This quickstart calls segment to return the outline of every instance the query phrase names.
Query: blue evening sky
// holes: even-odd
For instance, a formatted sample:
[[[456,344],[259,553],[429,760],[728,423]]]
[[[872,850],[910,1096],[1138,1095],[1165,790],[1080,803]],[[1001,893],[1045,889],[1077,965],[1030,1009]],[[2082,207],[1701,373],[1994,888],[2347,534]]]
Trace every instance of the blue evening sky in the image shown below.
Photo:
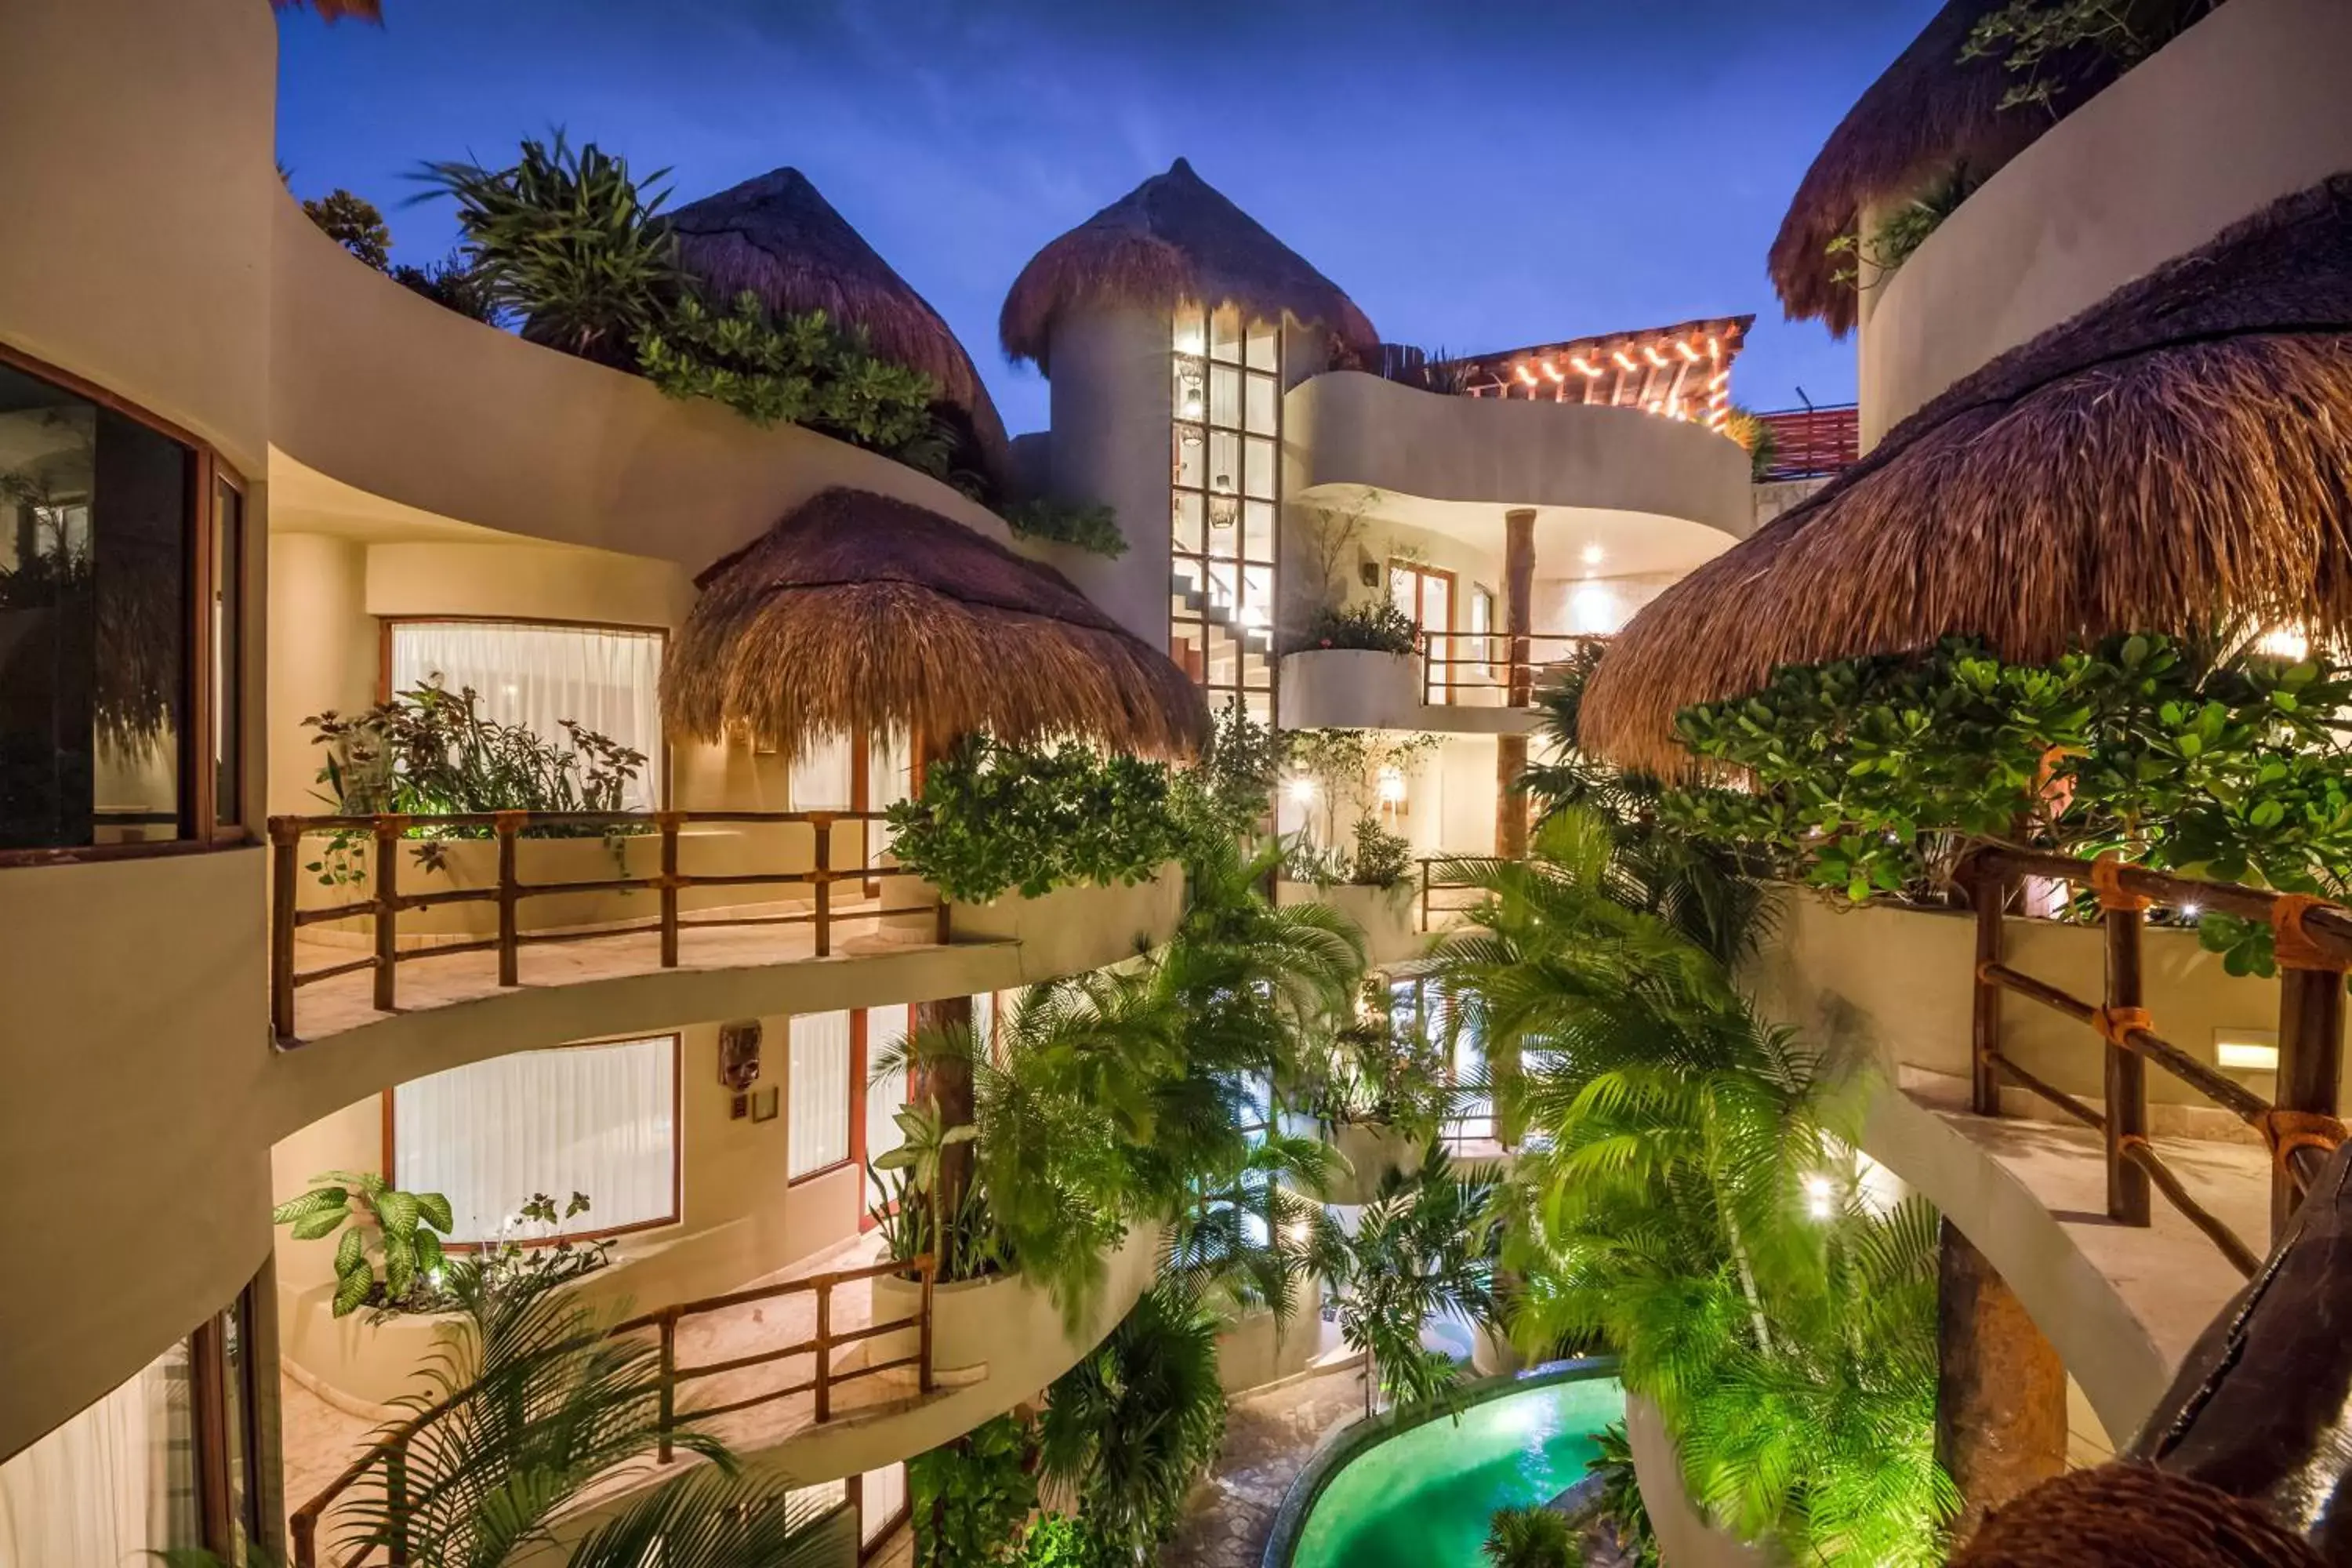
[[[1830,129],[1936,9],[1933,0],[1200,0],[1180,5],[1098,0],[386,0],[383,27],[281,16],[279,152],[301,196],[345,185],[385,207],[401,260],[436,259],[455,237],[446,202],[406,207],[422,159],[509,161],[520,138],[559,125],[648,170],[668,165],[677,204],[782,164],[794,164],[945,317],[971,350],[1015,433],[1045,425],[1045,384],[996,347],[1003,291],[1033,252],[1179,156],[1348,290],[1388,339],[1467,353],[1727,312],[1755,312],[1759,325],[1734,377],[1739,401],[1760,409],[1853,398],[1853,352],[1812,323],[1786,323],[1764,274],[1764,255],[1791,192]]]

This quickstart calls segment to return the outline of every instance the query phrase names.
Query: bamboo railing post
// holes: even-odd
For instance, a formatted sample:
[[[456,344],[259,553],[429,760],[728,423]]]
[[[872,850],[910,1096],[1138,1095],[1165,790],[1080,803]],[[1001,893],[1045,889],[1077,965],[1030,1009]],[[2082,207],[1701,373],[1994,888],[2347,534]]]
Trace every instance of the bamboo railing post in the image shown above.
[[[676,1420],[676,1344],[677,1310],[673,1308],[662,1315],[658,1325],[659,1345],[658,1405],[658,1462],[669,1464],[673,1458],[673,1440]]]
[[[2283,959],[2280,973],[2281,1001],[2276,1106],[2281,1112],[2336,1115],[2341,1063],[2346,991],[2344,972],[2331,968],[2289,966]],[[2299,1196],[2293,1173],[2284,1159],[2273,1160],[2271,1215],[2273,1238],[2281,1234],[2298,1204]]]
[[[814,891],[814,930],[815,956],[822,958],[829,955],[831,947],[830,906],[831,817],[829,814],[816,813],[810,817],[814,832],[814,868],[811,874]]]
[[[297,818],[272,816],[268,824],[272,849],[270,973],[270,1007],[274,1037],[282,1047],[295,1039],[295,945],[299,827]]]
[[[830,1276],[819,1279],[816,1287],[816,1323],[814,1383],[815,1422],[822,1425],[830,1419],[831,1280]]]
[[[497,812],[494,828],[497,837],[499,925],[498,941],[499,985],[509,988],[519,986],[519,902],[518,836],[529,814],[521,811]]]
[[[293,1568],[317,1568],[316,1544],[315,1536],[317,1518],[306,1509],[290,1515],[289,1524],[293,1544]]]
[[[2105,1042],[2105,1152],[2109,1216],[2119,1223],[2141,1228],[2151,1225],[2151,1194],[2148,1172],[2127,1153],[2133,1143],[2146,1143],[2148,1123],[2145,1058],[2111,1038]],[[2145,900],[2108,898],[2103,889],[2102,901],[2106,949],[2105,1007],[2111,1019],[2143,1007],[2142,955]]]
[[[934,1388],[933,1356],[933,1302],[937,1257],[926,1257],[920,1264],[920,1283],[919,1345],[919,1391],[928,1395]]]
[[[660,835],[660,967],[676,969],[679,961],[679,829],[683,814],[674,811],[666,811],[656,814]]]
[[[404,1443],[395,1443],[385,1450],[386,1489],[387,1561],[391,1568],[406,1568],[409,1562],[409,1532],[407,1485]]]
[[[1970,895],[1975,907],[1975,966],[1971,1024],[1971,1111],[1981,1116],[2000,1116],[2001,1076],[1997,1061],[2001,1047],[2002,987],[1986,977],[1986,966],[2002,962],[2004,908],[2011,885],[2011,876],[1990,856],[1979,858],[1969,871]]]
[[[409,822],[405,816],[382,816],[375,818],[372,828],[374,854],[374,943],[373,1006],[380,1012],[393,1012],[396,1005],[396,926],[398,907],[398,846]]]

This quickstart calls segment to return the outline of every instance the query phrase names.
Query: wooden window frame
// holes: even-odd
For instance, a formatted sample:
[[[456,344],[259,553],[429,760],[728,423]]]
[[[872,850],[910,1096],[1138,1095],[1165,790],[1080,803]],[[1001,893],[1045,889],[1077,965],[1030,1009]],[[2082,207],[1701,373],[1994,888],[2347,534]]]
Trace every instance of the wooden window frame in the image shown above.
[[[541,616],[412,614],[379,616],[376,691],[378,703],[389,702],[393,695],[392,677],[395,627],[415,625],[478,625],[525,626],[650,635],[659,639],[661,668],[667,668],[672,633],[668,626]],[[666,734],[660,739],[656,773],[658,810],[672,805],[673,777],[673,749]]]
[[[244,820],[253,784],[246,761],[246,743],[253,720],[250,702],[239,701],[237,732],[229,738],[241,798],[233,805],[234,822],[221,822],[213,737],[215,700],[212,674],[217,662],[242,689],[247,669],[249,637],[242,635],[226,660],[215,660],[211,616],[213,557],[218,523],[215,483],[224,483],[240,498],[240,530],[232,566],[239,586],[239,634],[250,624],[250,607],[242,590],[250,582],[251,489],[242,475],[201,437],[87,379],[0,342],[0,363],[163,436],[188,451],[188,488],[183,518],[187,550],[183,626],[187,637],[182,679],[185,714],[176,746],[178,835],[169,841],[0,848],[0,868],[165,857],[244,847],[253,841]]]
[[[673,1129],[669,1213],[667,1216],[541,1237],[514,1239],[514,1245],[526,1248],[553,1246],[560,1241],[575,1243],[601,1241],[683,1224],[683,1169],[686,1137],[683,1117],[683,1042],[680,1031],[658,1031],[647,1034],[629,1034],[572,1041],[534,1049],[562,1050],[659,1040],[668,1041],[671,1056],[671,1121]],[[387,1183],[395,1183],[396,1086],[381,1091],[382,1144],[380,1172]],[[498,1243],[444,1240],[444,1250],[452,1253],[476,1253]]]
[[[262,1500],[260,1423],[257,1397],[259,1391],[257,1313],[261,1310],[261,1295],[249,1281],[229,1307],[200,1322],[187,1337],[201,1539],[205,1549],[230,1561],[237,1548],[234,1531],[241,1525],[248,1543],[258,1549],[270,1542]],[[244,1320],[237,1430],[230,1430],[227,1394],[226,1321],[233,1313]],[[239,1520],[230,1490],[229,1447],[233,1442],[243,1448],[244,1516]]]
[[[1391,557],[1387,566],[1391,582],[1400,572],[1411,574],[1416,581],[1413,619],[1420,626],[1423,596],[1429,583],[1441,580],[1444,586],[1446,622],[1444,636],[1451,641],[1465,634],[1457,623],[1459,608],[1459,583],[1455,572]],[[1436,668],[1443,672],[1440,679],[1430,683],[1446,691],[1449,702],[1455,684],[1454,656],[1451,652],[1443,655]],[[1391,587],[1391,603],[1395,603]]]

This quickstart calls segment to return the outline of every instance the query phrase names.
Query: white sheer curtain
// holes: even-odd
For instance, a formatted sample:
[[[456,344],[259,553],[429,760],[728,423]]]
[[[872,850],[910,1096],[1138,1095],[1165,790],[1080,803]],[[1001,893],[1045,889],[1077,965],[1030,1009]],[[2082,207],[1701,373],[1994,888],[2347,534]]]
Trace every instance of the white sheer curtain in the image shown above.
[[[788,1155],[788,1178],[797,1178],[846,1161],[849,1155],[850,1058],[850,1013],[841,1011],[793,1017],[790,1022]]]
[[[861,1482],[860,1546],[872,1546],[908,1505],[905,1464],[896,1463],[882,1468],[864,1472]]]
[[[644,753],[648,758],[623,805],[630,810],[658,806],[664,749],[658,708],[658,681],[666,637],[659,632],[528,623],[445,621],[394,621],[392,626],[391,677],[394,690],[407,689],[436,677],[451,691],[471,687],[479,696],[479,712],[502,723],[524,725],[552,742],[565,743],[562,721],[570,720]]]
[[[400,1085],[394,1090],[393,1184],[403,1190],[439,1192],[450,1200],[460,1242],[493,1239],[534,1193],[548,1193],[561,1206],[574,1190],[588,1194],[593,1206],[569,1228],[599,1230],[677,1218],[676,1037],[664,1037],[519,1053],[462,1067]]]
[[[894,1114],[907,1101],[906,1071],[901,1066],[871,1080],[867,1086],[865,1113],[865,1157],[869,1167],[877,1158],[898,1147],[904,1139]],[[910,1009],[904,1007],[869,1009],[866,1017],[869,1060],[878,1059],[884,1048],[901,1038],[908,1027]]]
[[[184,1341],[93,1405],[0,1465],[0,1568],[119,1568],[143,1562],[149,1551],[198,1545],[201,1527],[195,1489],[193,1405],[187,1345]]]
[[[796,811],[848,810],[854,807],[853,749],[846,736],[835,735],[806,742],[794,755],[789,768],[789,809]]]

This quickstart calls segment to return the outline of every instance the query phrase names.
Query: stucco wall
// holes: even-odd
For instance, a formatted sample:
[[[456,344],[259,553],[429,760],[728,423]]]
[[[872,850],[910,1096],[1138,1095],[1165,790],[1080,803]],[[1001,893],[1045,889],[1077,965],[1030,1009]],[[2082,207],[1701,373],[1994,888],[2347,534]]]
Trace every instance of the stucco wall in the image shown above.
[[[1085,594],[1127,629],[1154,647],[1165,648],[1169,636],[1171,557],[1171,321],[1166,312],[1120,308],[1065,314],[1055,322],[1050,391],[1051,438],[1046,492],[1058,498],[1109,504],[1128,542],[1127,552],[1115,560],[1068,551],[1051,556]]]
[[[1661,1560],[1672,1568],[1764,1568],[1776,1560],[1771,1554],[1713,1525],[1699,1511],[1684,1485],[1679,1458],[1660,1413],[1648,1400],[1629,1394],[1626,1402],[1626,1428],[1641,1493],[1659,1545]]]
[[[1599,509],[1643,513],[1700,523],[1736,540],[1752,524],[1746,455],[1734,444],[1701,426],[1625,408],[1439,395],[1355,371],[1316,375],[1285,395],[1286,448],[1299,463],[1297,486],[1359,485],[1442,501]]]
[[[2352,166],[2352,115],[2345,111],[2345,82],[2352,78],[2352,8],[2336,0],[2232,0],[2051,130],[1976,190],[1879,289],[1860,336],[1860,419],[1864,448],[1958,378],[2276,199]]]
[[[611,552],[497,543],[467,544],[435,542],[383,542],[367,547],[365,613],[376,616],[433,616],[563,620],[675,629],[683,622],[696,597],[690,573],[674,562]]]

